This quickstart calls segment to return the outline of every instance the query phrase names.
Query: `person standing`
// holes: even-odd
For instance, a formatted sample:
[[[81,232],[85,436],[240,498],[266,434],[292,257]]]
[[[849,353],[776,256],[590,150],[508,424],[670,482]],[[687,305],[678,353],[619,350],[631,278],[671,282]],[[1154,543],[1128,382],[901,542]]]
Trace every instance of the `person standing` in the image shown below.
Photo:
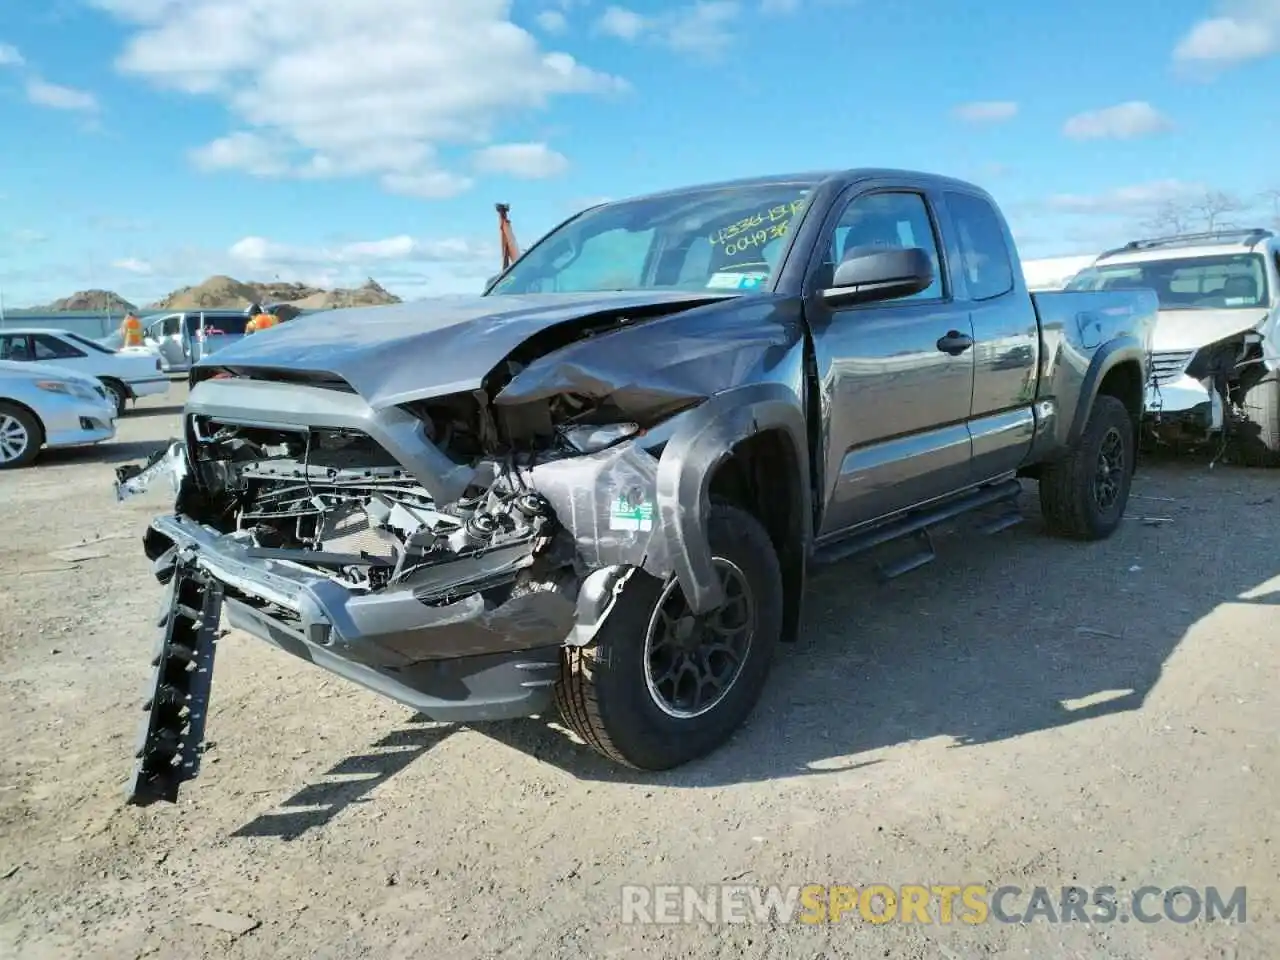
[[[142,346],[143,342],[143,329],[140,319],[130,310],[123,319],[119,331],[122,341],[122,347]]]
[[[252,334],[276,325],[279,322],[277,318],[255,303],[246,310],[246,314],[250,317],[245,329],[245,335]]]

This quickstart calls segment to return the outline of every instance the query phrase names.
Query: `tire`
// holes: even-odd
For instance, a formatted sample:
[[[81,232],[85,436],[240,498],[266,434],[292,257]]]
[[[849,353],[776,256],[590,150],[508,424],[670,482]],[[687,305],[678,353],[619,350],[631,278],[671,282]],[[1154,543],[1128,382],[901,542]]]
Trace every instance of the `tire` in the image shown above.
[[[1039,482],[1041,511],[1050,532],[1058,536],[1081,540],[1100,540],[1109,537],[1119,526],[1126,508],[1136,462],[1135,433],[1130,415],[1121,400],[1109,395],[1099,395],[1095,400],[1084,430],[1066,458],[1045,464]],[[1113,497],[1100,499],[1095,490],[1105,443],[1110,467]]]
[[[115,404],[117,417],[125,415],[126,410],[126,406],[130,396],[128,389],[119,381],[112,379],[102,379],[101,382],[111,396]]]
[[[563,721],[591,747],[609,759],[630,768],[651,771],[671,769],[711,753],[729,739],[748,718],[763,691],[783,625],[783,581],[777,555],[766,531],[755,517],[740,508],[713,503],[708,524],[709,543],[718,571],[729,576],[735,592],[743,581],[749,588],[752,601],[744,619],[755,624],[739,667],[720,700],[696,715],[672,715],[673,691],[668,681],[650,689],[654,672],[648,665],[664,656],[662,646],[651,659],[650,637],[651,621],[660,624],[659,611],[683,607],[683,594],[673,580],[664,582],[640,570],[634,572],[593,642],[585,648],[565,648],[555,698]],[[745,609],[732,601],[715,614],[729,618]],[[725,664],[723,654],[715,662]]]
[[[1242,402],[1246,422],[1237,429],[1239,459],[1245,466],[1280,467],[1280,374],[1274,371],[1269,373],[1245,393]]]
[[[30,465],[36,458],[43,443],[43,429],[38,419],[26,409],[12,404],[0,402],[0,469],[15,469]]]

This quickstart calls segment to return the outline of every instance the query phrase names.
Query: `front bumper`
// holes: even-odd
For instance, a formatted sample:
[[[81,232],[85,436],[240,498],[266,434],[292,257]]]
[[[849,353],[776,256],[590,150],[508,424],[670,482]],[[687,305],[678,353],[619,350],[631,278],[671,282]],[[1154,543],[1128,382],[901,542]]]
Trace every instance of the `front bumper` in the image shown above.
[[[441,721],[482,721],[533,715],[549,710],[560,664],[560,646],[574,634],[579,605],[600,592],[583,589],[579,602],[561,592],[541,591],[523,594],[496,605],[478,592],[452,603],[426,603],[410,589],[390,587],[378,592],[360,592],[297,564],[254,556],[250,545],[235,534],[225,534],[180,515],[158,517],[147,532],[144,545],[162,580],[168,577],[179,558],[206,571],[225,586],[225,612],[232,625],[285,651]]]
[[[116,432],[114,406],[104,400],[91,400],[75,397],[52,394],[46,398],[42,398],[39,413],[45,429],[45,445],[49,448],[61,448],[100,443],[112,439]]]
[[[1158,385],[1148,384],[1145,400],[1146,418],[1155,425],[1163,425],[1167,423],[1208,433],[1213,433],[1223,430],[1224,408],[1221,396],[1203,383],[1189,376],[1184,375]]]

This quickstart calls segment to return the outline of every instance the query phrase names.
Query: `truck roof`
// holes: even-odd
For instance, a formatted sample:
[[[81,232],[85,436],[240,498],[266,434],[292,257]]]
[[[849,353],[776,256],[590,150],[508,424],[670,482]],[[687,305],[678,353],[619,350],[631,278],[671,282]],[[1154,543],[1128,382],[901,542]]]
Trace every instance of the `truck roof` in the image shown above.
[[[631,200],[649,200],[715,189],[748,188],[762,186],[790,184],[816,186],[827,181],[837,181],[845,185],[868,179],[894,179],[927,180],[939,187],[948,187],[987,194],[975,184],[946,176],[918,170],[866,167],[774,174],[687,185],[625,198],[614,202],[625,202]]]
[[[1131,241],[1123,246],[1106,251],[1098,257],[1097,263],[1139,263],[1187,257],[1208,257],[1252,252],[1259,247],[1268,248],[1276,246],[1274,233],[1264,228],[1235,228],[1195,233],[1181,234]]]

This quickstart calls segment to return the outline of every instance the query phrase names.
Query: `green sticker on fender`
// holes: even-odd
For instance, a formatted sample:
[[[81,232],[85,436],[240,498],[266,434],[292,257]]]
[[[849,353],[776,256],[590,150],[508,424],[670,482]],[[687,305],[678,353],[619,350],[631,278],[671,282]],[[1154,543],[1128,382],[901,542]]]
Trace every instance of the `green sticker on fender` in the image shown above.
[[[613,501],[610,512],[609,529],[617,531],[652,531],[653,517],[653,504],[646,502],[631,503],[628,499],[620,497]]]

